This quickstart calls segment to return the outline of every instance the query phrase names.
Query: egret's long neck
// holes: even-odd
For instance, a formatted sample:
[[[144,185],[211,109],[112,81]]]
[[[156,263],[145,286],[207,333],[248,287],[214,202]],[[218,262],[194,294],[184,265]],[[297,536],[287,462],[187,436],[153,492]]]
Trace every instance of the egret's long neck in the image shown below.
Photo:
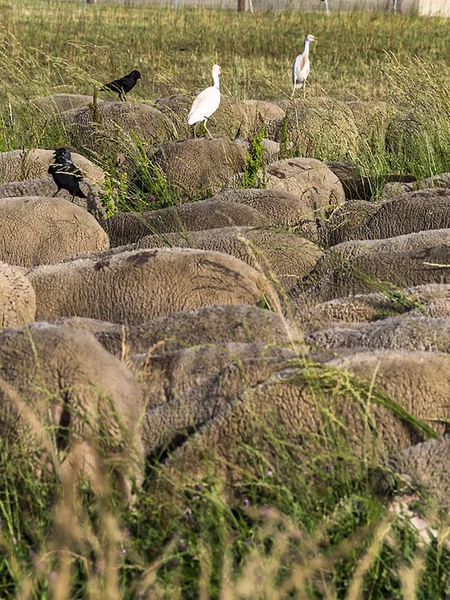
[[[214,74],[213,77],[213,86],[217,88],[218,89],[220,88],[219,81],[219,76],[218,74]]]
[[[310,47],[310,40],[306,39],[305,41],[304,50],[304,55],[308,56]]]

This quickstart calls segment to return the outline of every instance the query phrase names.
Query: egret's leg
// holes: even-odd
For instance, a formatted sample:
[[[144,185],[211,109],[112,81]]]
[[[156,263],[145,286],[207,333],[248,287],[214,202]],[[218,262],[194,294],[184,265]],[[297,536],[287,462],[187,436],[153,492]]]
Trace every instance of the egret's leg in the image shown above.
[[[213,136],[211,134],[208,129],[206,125],[207,119],[205,119],[203,123],[206,131],[211,139],[212,139]]]
[[[292,99],[294,97],[296,88],[295,85],[295,84],[294,82],[291,96]]]
[[[303,88],[304,92],[303,93],[304,99],[306,99],[306,79],[303,84]]]

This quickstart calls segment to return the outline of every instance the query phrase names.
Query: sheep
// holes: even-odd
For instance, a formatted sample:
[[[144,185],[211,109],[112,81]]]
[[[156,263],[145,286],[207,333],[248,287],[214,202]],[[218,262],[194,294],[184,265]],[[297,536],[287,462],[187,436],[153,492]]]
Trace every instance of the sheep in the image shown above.
[[[148,212],[134,213],[118,213],[101,223],[109,236],[111,246],[115,247],[137,242],[142,238],[151,235],[173,232],[196,231],[234,226],[250,226],[254,227],[270,225],[270,221],[257,210],[249,206],[224,202],[216,202],[212,203],[208,200],[198,202],[178,205]]]
[[[367,323],[381,319],[389,315],[402,314],[412,307],[414,302],[420,303],[416,300],[413,300],[410,294],[403,292],[396,297],[381,293],[363,294],[331,300],[308,307],[298,302],[294,309],[292,318],[307,334],[320,330],[336,328],[359,328]],[[412,306],[407,306],[409,301]]]
[[[450,284],[427,284],[396,290],[389,290],[368,294],[363,294],[331,300],[309,307],[297,305],[292,317],[299,326],[307,333],[336,327],[345,328],[364,326],[366,322],[373,322],[390,316],[407,315],[413,317],[450,317]]]
[[[448,353],[450,349],[450,319],[446,318],[435,319],[424,317],[395,317],[381,320],[356,328],[335,328],[311,333],[306,337],[306,341],[316,347],[329,349],[342,348],[360,348],[429,351],[436,351]]]
[[[109,247],[108,237],[95,218],[83,209],[66,200],[51,198],[22,197],[0,199],[0,260],[15,265],[27,267],[55,262],[76,253],[91,250],[103,250]]]
[[[327,203],[323,206],[317,201],[321,199],[311,194],[297,195],[279,190],[267,189],[226,189],[209,200],[209,202],[228,202],[248,205],[262,213],[270,222],[273,226],[299,233],[316,242],[320,230],[324,223],[326,211],[329,207]]]
[[[52,177],[29,179],[17,182],[12,182],[0,184],[0,198],[27,197],[34,196],[41,197],[52,197],[56,190],[56,187]],[[102,189],[98,186],[87,181],[82,181],[80,185],[82,190],[87,197],[86,199],[75,197],[73,200],[74,204],[83,208],[92,214],[98,220],[106,218],[106,211],[102,204]],[[71,195],[65,190],[61,190],[57,198],[72,201]]]
[[[118,146],[110,144],[119,134],[122,141],[125,136],[132,140],[132,135],[137,135],[149,145],[159,144],[167,139],[173,137],[176,133],[172,122],[152,105],[145,103],[126,103],[115,101],[99,102],[96,107],[97,117],[93,118],[91,107],[83,107],[65,111],[58,116],[58,121],[62,123],[69,135],[72,143],[77,146],[98,152],[103,151],[111,153],[111,149]]]
[[[376,203],[360,201],[347,202],[333,213],[327,223],[324,242],[331,246],[350,240],[390,238],[397,236],[426,230],[445,229],[450,227],[450,190],[425,190],[411,193],[397,198]]]
[[[294,144],[298,155],[302,156],[309,155],[325,155],[336,160],[351,153],[357,153],[360,139],[359,132],[352,112],[346,104],[334,98],[315,97],[311,100],[299,99],[281,101],[276,104],[286,112],[286,121],[280,119],[274,138],[277,142],[287,138]]]
[[[338,178],[328,167],[324,162],[311,158],[293,158],[276,161],[267,166],[264,172],[260,172],[259,178],[265,189],[281,191],[297,196],[302,206],[306,206],[316,214],[320,211],[322,215],[331,208],[337,207],[345,201],[345,194],[341,183]],[[243,177],[235,177],[230,183],[229,187],[236,188],[241,187]]]
[[[360,240],[344,242],[333,247],[320,258],[316,266],[299,287],[296,302],[299,307],[311,305],[341,297],[383,290],[393,292],[394,285],[401,288],[408,286],[421,285],[429,283],[450,283],[450,229],[426,231],[379,240]]]
[[[418,180],[411,178],[411,180],[398,180],[403,183],[388,183],[385,185],[383,198],[391,198],[417,190],[426,190],[429,188],[435,190],[437,188],[448,189],[450,186],[450,173],[442,173],[430,177]]]
[[[142,394],[132,373],[117,359],[109,354],[89,333],[61,328],[45,324],[36,324],[28,327],[5,330],[0,333],[0,371],[2,408],[0,415],[3,439],[10,443],[12,451],[16,447],[36,459],[41,469],[46,464],[41,453],[44,438],[47,458],[49,451],[61,464],[62,472],[70,474],[75,467],[76,456],[82,448],[82,469],[92,474],[95,468],[96,450],[100,451],[107,465],[119,471],[124,492],[130,489],[124,478],[126,471],[142,479],[142,444],[139,424],[143,414]]]
[[[184,395],[191,390],[195,390],[198,397],[198,387],[214,390],[219,381],[221,388],[226,390],[229,397],[242,393],[246,386],[255,385],[259,381],[263,381],[279,368],[280,364],[296,358],[303,347],[270,345],[249,343],[230,343],[222,345],[217,343],[209,345],[183,349],[175,352],[158,354],[158,347],[153,353],[130,356],[130,366],[143,390],[147,412],[172,402],[178,410],[187,409],[187,419],[193,418],[191,412],[195,407],[187,404],[183,407]],[[157,444],[153,434],[157,428],[152,426],[149,430],[152,434],[152,445]],[[213,406],[215,394],[210,399]]]
[[[127,327],[97,320],[78,317],[63,317],[49,320],[54,325],[90,331],[106,350],[118,357],[122,357],[125,350],[128,355],[146,354],[155,351],[159,355],[199,345],[235,343],[251,343],[271,345],[291,344],[302,345],[303,333],[282,316],[255,306],[234,304],[234,305],[205,307],[196,310],[176,312],[155,320]]]
[[[312,269],[323,252],[311,242],[296,235],[281,231],[261,228],[237,227],[229,227],[196,232],[164,234],[159,236],[155,235],[142,238],[137,244],[137,248],[174,247],[186,247],[223,252],[239,258],[254,268],[262,271],[276,286],[280,286],[286,294]]]
[[[30,282],[19,269],[4,263],[0,263],[0,324],[1,328],[12,327],[16,327],[30,323],[34,321],[36,312],[36,298],[34,290]]]
[[[393,490],[393,478],[398,480],[397,487],[403,488],[402,501],[407,490],[414,493],[418,490],[422,492],[421,497],[426,499],[435,507],[450,511],[450,479],[449,475],[450,459],[450,437],[444,437],[437,439],[432,439],[404,449],[390,457],[384,469],[379,471],[380,478],[377,482],[377,491],[385,494]]]
[[[190,200],[207,198],[216,193],[225,185],[232,176],[245,170],[247,153],[245,148],[240,144],[225,138],[201,139],[186,139],[167,143],[155,152],[151,159],[151,163],[157,167],[164,176],[171,187],[175,189],[182,199]]]
[[[99,261],[87,258],[65,263],[36,267],[27,274],[36,292],[37,306],[36,319],[41,320],[62,316],[79,316],[132,325],[156,318],[178,311],[225,304],[268,304],[273,310],[280,312],[280,304],[276,293],[265,277],[238,259],[222,253],[188,249],[155,249],[124,252]]]
[[[161,452],[160,442],[154,447],[151,442],[156,423],[159,429],[154,442],[164,436],[166,444],[179,446],[165,462],[165,476],[181,475],[182,471],[196,479],[204,477],[212,466],[219,468],[229,484],[240,482],[256,469],[255,457],[262,456],[263,464],[281,473],[286,466],[286,452],[295,460],[304,460],[308,453],[316,456],[319,445],[322,453],[348,453],[349,458],[370,458],[377,464],[388,454],[422,441],[430,435],[444,435],[448,430],[450,379],[450,364],[446,355],[434,353],[378,351],[358,354],[331,361],[324,365],[306,365],[301,361],[299,366],[283,367],[263,382],[248,386],[241,395],[228,394],[218,381],[215,389],[210,385],[190,390],[177,401],[180,407],[178,414],[172,404],[159,406],[147,415],[143,436],[147,455],[152,456]],[[178,426],[186,427],[184,439]],[[390,406],[389,397],[397,403]],[[246,447],[251,449],[251,462]],[[426,427],[429,421],[434,431]],[[184,417],[180,412],[184,405]],[[171,431],[177,432],[172,438]]]
[[[87,107],[93,102],[93,97],[88,95],[66,94],[55,94],[50,96],[33,98],[29,102],[37,108],[43,113],[49,116],[69,110]],[[102,100],[98,99],[97,102],[102,104]]]
[[[14,150],[0,153],[0,181],[4,183],[21,181],[27,179],[46,177],[48,173],[48,168],[53,161],[53,150],[37,149],[33,150],[29,149],[23,150]],[[100,184],[104,182],[105,176],[102,170],[83,156],[77,153],[72,153],[72,160],[82,171],[85,175],[85,178],[94,183]]]

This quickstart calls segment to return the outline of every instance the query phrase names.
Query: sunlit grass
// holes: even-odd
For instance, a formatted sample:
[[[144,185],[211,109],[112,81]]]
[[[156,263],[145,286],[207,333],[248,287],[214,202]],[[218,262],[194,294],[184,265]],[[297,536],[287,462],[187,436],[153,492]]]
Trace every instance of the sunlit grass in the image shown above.
[[[19,85],[26,85],[29,95],[44,91],[67,91],[77,93],[92,93],[92,81],[107,81],[134,68],[140,69],[144,76],[132,96],[142,99],[151,99],[180,91],[199,89],[209,82],[211,65],[217,61],[224,70],[222,82],[225,91],[235,98],[281,99],[290,89],[290,70],[294,57],[302,50],[304,33],[314,32],[320,39],[311,51],[312,67],[309,92],[314,95],[328,94],[343,99],[385,96],[385,77],[380,66],[391,51],[401,63],[409,64],[413,56],[450,64],[450,22],[437,18],[404,17],[381,13],[309,13],[279,12],[247,14],[209,9],[178,9],[134,6],[88,5],[86,12],[80,3],[36,2],[2,3],[2,47],[8,64],[16,62],[23,77],[9,69],[2,77],[2,94],[10,93]]]

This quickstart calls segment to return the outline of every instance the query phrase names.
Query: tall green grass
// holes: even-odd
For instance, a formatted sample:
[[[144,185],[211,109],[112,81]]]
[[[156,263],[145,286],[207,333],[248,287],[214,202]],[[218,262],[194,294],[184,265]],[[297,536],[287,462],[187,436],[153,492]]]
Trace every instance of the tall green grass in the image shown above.
[[[333,143],[329,137],[339,135],[340,118],[331,129],[325,122],[314,137],[294,149],[283,135],[283,155],[307,155],[324,160],[350,160],[356,162],[363,175],[411,174],[419,178],[450,170],[448,155],[448,80],[450,73],[450,23],[445,19],[358,12],[325,14],[284,12],[246,14],[210,9],[181,9],[135,6],[88,5],[86,12],[80,3],[35,2],[1,3],[0,58],[1,97],[0,116],[0,150],[28,147],[56,147],[70,142],[67,132],[48,115],[39,114],[28,102],[31,98],[60,92],[92,94],[99,84],[135,68],[141,69],[143,77],[130,95],[130,101],[150,101],[176,93],[190,94],[210,84],[210,66],[217,61],[223,69],[222,92],[235,99],[283,100],[291,96],[290,69],[294,57],[302,48],[304,34],[311,31],[320,38],[310,54],[312,67],[307,89],[308,106],[335,106],[335,116],[339,118],[339,107],[335,101],[382,100],[387,102],[386,115],[391,122],[386,140],[382,126],[369,136],[362,125],[357,147]],[[145,197],[158,196],[155,208],[176,202],[176,192],[167,190],[162,181],[156,182],[158,195],[151,190]],[[132,156],[142,156],[141,149],[130,137],[118,135],[113,148]],[[110,156],[90,154],[116,181],[120,198],[121,177],[116,178]],[[153,207],[134,190],[127,208]],[[114,95],[100,91],[100,98],[111,99]],[[383,190],[375,185],[373,194],[376,198]],[[150,171],[147,178],[152,182],[154,177]]]

